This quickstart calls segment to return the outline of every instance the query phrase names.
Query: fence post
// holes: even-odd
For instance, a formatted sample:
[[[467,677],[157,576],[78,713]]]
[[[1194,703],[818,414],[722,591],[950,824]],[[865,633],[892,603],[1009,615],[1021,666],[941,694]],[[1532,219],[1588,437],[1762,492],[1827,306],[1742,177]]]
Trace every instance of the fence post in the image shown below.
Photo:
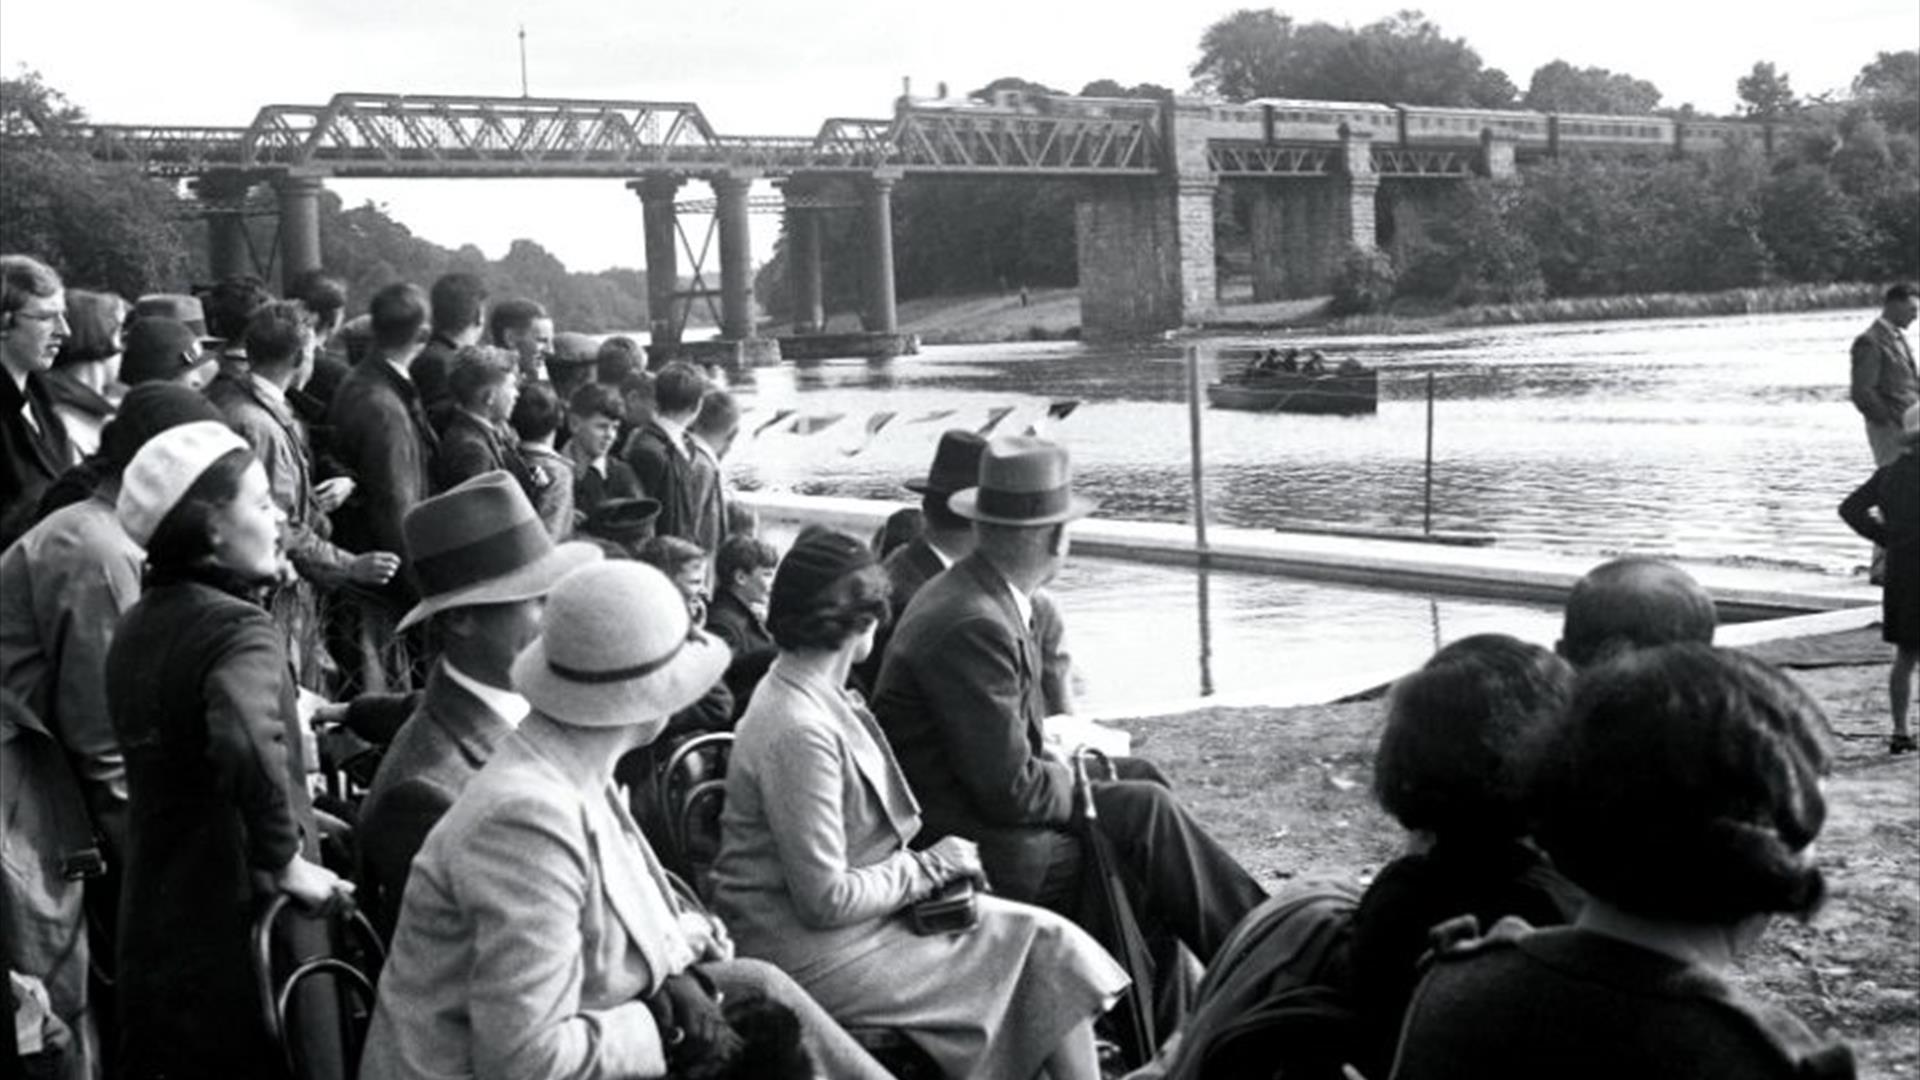
[[[1194,521],[1197,563],[1204,569],[1210,562],[1210,550],[1207,535],[1207,514],[1204,485],[1204,469],[1202,451],[1202,417],[1201,406],[1202,392],[1199,369],[1200,348],[1190,344],[1185,350],[1189,412],[1192,493],[1191,500]]]
[[[1423,532],[1429,536],[1432,532],[1433,453],[1434,439],[1434,417],[1435,375],[1430,370],[1426,375],[1426,410]]]

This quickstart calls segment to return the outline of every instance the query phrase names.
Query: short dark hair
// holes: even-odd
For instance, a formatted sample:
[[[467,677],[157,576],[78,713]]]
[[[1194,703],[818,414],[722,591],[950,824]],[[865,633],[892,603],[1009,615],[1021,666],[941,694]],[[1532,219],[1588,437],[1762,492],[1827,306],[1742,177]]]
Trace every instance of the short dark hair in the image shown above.
[[[644,397],[648,402],[656,404],[656,381],[653,373],[640,369],[631,373],[619,383],[619,390],[623,400],[628,396],[637,395]]]
[[[432,327],[435,331],[450,334],[480,323],[483,317],[488,293],[484,282],[476,275],[465,272],[451,272],[440,276],[432,285],[430,299]]]
[[[488,340],[496,346],[505,346],[506,333],[528,329],[535,320],[549,318],[545,308],[537,302],[527,298],[516,297],[505,300],[494,306],[488,318]]]
[[[749,571],[778,566],[779,552],[772,544],[750,533],[735,533],[727,536],[718,547],[714,562],[715,580],[722,585],[730,584],[734,572]]]
[[[1899,283],[1887,288],[1883,298],[1883,303],[1889,304],[1904,300],[1908,301],[1920,298],[1920,289],[1909,283]]]
[[[426,294],[415,284],[401,282],[388,285],[375,293],[368,305],[374,344],[381,349],[399,349],[418,343],[428,320],[428,306]]]
[[[1644,557],[1627,557],[1609,561],[1588,572],[1573,588],[1566,603],[1560,653],[1578,668],[1596,663],[1619,651],[1686,641],[1710,643],[1718,620],[1712,599],[1688,573],[1666,562]]]
[[[1805,918],[1816,909],[1824,894],[1822,874],[1804,854],[1824,824],[1825,806],[1818,782],[1829,766],[1825,717],[1816,703],[1785,674],[1750,656],[1697,643],[1681,643],[1623,653],[1580,675],[1568,712],[1547,732],[1534,776],[1535,836],[1565,875],[1593,895],[1630,912],[1657,918],[1724,923],[1761,913],[1786,912]]]
[[[741,411],[737,401],[731,393],[723,389],[712,388],[701,398],[699,411],[689,426],[690,430],[705,435],[721,436],[736,432],[740,425]]]
[[[670,535],[656,535],[648,539],[636,549],[635,556],[637,560],[653,566],[670,577],[675,577],[694,561],[707,559],[707,552],[697,544],[681,537]]]
[[[510,355],[498,349],[486,346],[466,346],[456,352],[448,379],[449,394],[461,407],[472,408],[477,406],[487,391],[508,381],[517,373],[517,365]]]
[[[653,374],[656,405],[661,412],[669,414],[685,413],[697,409],[708,390],[707,379],[700,369],[687,361],[672,361]]]
[[[510,416],[509,423],[520,438],[529,441],[537,441],[552,435],[558,430],[563,415],[558,396],[551,387],[544,383],[533,381],[522,387]]]
[[[615,388],[599,383],[588,383],[575,390],[568,401],[568,410],[571,414],[584,418],[602,417],[620,421],[626,420],[626,407],[622,395]]]
[[[238,496],[241,477],[256,458],[249,449],[238,448],[224,454],[205,469],[156,526],[146,547],[147,566],[152,570],[177,571],[191,568],[213,555],[211,524],[214,515]]]
[[[12,313],[23,309],[30,298],[49,298],[62,290],[62,282],[57,273],[40,260],[24,255],[0,255],[0,313]]]
[[[1409,830],[1429,830],[1439,834],[1494,838],[1526,834],[1527,754],[1530,743],[1565,707],[1573,680],[1573,668],[1549,650],[1503,634],[1478,634],[1451,643],[1394,686],[1374,763],[1374,793],[1381,806]]]
[[[300,273],[286,288],[286,299],[301,301],[313,315],[318,327],[332,328],[342,316],[349,300],[345,282],[317,267]]]
[[[294,363],[303,344],[303,337],[310,337],[314,327],[314,316],[301,302],[294,300],[269,301],[259,307],[247,321],[244,337],[247,358],[251,364],[267,367],[278,367]]]
[[[602,341],[597,350],[595,360],[595,377],[598,382],[618,387],[630,372],[645,370],[643,350],[633,339],[623,335],[613,335]]]
[[[251,315],[263,305],[273,301],[274,297],[259,277],[248,274],[228,276],[206,291],[201,300],[209,335],[231,342],[237,342],[244,338]]]
[[[130,304],[117,294],[76,289],[67,291],[65,297],[69,336],[61,343],[55,365],[105,360],[121,353],[120,335]]]

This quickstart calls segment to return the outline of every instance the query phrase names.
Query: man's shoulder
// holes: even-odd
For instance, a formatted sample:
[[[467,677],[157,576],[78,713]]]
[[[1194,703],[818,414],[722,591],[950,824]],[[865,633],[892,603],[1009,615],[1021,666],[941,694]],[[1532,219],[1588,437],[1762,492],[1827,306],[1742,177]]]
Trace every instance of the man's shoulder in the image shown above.
[[[983,582],[964,561],[929,580],[917,590],[909,610],[902,616],[895,640],[916,635],[941,635],[982,624],[993,626],[1012,623],[997,599],[989,590],[989,583]]]

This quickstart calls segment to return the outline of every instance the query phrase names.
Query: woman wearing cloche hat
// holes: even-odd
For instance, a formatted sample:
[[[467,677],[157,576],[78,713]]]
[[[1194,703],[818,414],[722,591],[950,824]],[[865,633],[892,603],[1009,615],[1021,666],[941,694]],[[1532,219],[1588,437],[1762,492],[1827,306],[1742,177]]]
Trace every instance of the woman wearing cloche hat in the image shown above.
[[[727,992],[749,991],[791,1009],[814,1056],[828,1075],[879,1078],[887,1075],[791,981],[766,964],[732,959],[732,943],[718,922],[678,900],[659,862],[613,786],[613,765],[624,752],[651,743],[672,716],[719,680],[730,658],[727,648],[693,623],[677,588],[654,567],[610,560],[572,571],[549,592],[539,637],[513,663],[513,684],[532,708],[427,838],[411,869],[360,1072],[361,1080],[439,1075],[454,1061],[480,1076],[662,1076],[686,1063],[739,1052],[709,985]]]
[[[115,513],[129,537],[148,552],[143,595],[120,623],[105,666],[108,711],[125,756],[129,817],[117,963],[121,1058],[129,1076],[277,1076],[284,1067],[262,1018],[248,949],[256,878],[312,908],[343,903],[353,887],[302,855],[303,825],[311,825],[299,739],[287,737],[296,713],[284,642],[255,596],[281,572],[283,517],[271,498],[265,472],[241,439],[222,423],[203,420],[167,429],[141,446],[123,472]]]

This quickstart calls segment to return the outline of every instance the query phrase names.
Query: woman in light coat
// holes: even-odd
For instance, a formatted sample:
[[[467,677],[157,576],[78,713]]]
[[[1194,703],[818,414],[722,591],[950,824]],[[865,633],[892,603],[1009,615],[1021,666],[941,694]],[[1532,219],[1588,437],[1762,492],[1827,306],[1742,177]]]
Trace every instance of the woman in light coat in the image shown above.
[[[969,931],[920,937],[899,913],[958,877],[982,877],[977,850],[965,840],[948,836],[922,852],[909,847],[920,827],[918,807],[873,717],[845,685],[849,669],[870,650],[875,628],[886,613],[886,579],[865,543],[825,529],[802,533],[775,574],[767,625],[781,650],[738,726],[727,782],[722,849],[715,869],[716,901],[745,954],[764,957],[785,969],[843,1024],[901,1029],[953,1077],[1098,1077],[1092,1025],[1128,985],[1124,973],[1090,936],[1052,912],[986,895],[977,897],[979,924]]]

